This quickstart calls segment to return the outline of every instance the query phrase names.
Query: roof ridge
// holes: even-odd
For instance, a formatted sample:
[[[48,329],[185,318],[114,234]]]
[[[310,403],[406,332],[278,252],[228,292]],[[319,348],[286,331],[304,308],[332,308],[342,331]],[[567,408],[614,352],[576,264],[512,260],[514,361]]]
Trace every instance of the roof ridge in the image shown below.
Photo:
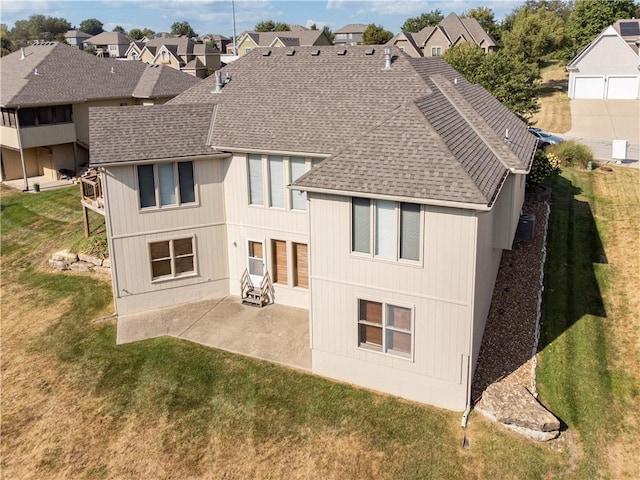
[[[522,167],[521,161],[515,154],[503,141],[493,129],[461,94],[456,90],[451,82],[442,75],[437,73],[429,77],[433,83],[454,107],[466,122],[483,141],[504,167],[512,171]]]

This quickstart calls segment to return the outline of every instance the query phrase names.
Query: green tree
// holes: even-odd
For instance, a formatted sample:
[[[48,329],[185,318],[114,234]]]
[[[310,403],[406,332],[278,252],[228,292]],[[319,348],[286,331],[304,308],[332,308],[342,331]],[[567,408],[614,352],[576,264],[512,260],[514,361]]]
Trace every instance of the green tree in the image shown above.
[[[334,43],[335,39],[335,35],[332,31],[329,26],[325,25],[323,28],[323,31],[329,40],[333,43]]]
[[[254,26],[254,31],[259,32],[287,31],[290,31],[291,29],[289,24],[281,22],[275,22],[270,19],[268,20],[259,22]]]
[[[188,22],[184,21],[185,22],[174,22],[171,26],[171,34],[176,35],[183,35],[189,37],[197,37],[197,35]]]
[[[406,32],[414,33],[419,31],[428,26],[434,26],[444,19],[444,17],[439,9],[435,9],[427,13],[423,13],[417,17],[413,17],[407,18],[403,25],[401,27],[401,31]]]
[[[487,55],[483,53],[481,48],[473,44],[465,42],[446,51],[442,58],[471,82],[480,84],[517,115],[526,121],[539,109],[537,98],[539,90],[539,69],[535,63],[528,63],[522,58],[501,50],[495,54]]]
[[[117,26],[113,28],[112,32],[115,32],[120,33],[126,35],[126,32],[122,26],[118,25]]]
[[[148,28],[144,28],[142,29],[138,28],[134,28],[129,31],[128,36],[133,39],[135,40],[139,40],[146,36],[146,37],[150,37],[156,33],[152,30]]]
[[[97,35],[104,32],[103,25],[104,24],[95,18],[90,18],[84,20],[80,23],[79,30],[93,36]]]
[[[525,6],[518,12],[511,30],[502,33],[502,41],[503,49],[515,56],[520,56],[527,62],[541,62],[543,57],[563,47],[565,36],[564,22],[552,11],[547,11],[542,8],[535,10]]]
[[[384,44],[390,40],[394,36],[391,32],[384,29],[381,25],[369,24],[363,33],[363,44],[368,45],[377,45]]]
[[[8,29],[6,24],[2,23],[0,25],[0,56],[5,56],[13,51],[13,46],[10,38]]]
[[[493,37],[496,41],[500,40],[500,29],[494,17],[494,13],[491,8],[481,6],[467,10],[462,14],[462,18],[475,18],[485,31]]]
[[[16,46],[23,46],[37,40],[53,41],[54,40],[63,41],[65,33],[71,29],[71,25],[65,18],[52,17],[36,14],[30,16],[28,20],[17,20],[9,34],[10,37]]]
[[[567,52],[568,58],[572,57],[593,40],[609,25],[620,19],[628,18],[632,18],[638,15],[640,7],[637,3],[632,0],[612,0],[604,1],[582,0],[577,0],[575,6],[568,19],[566,30],[570,43],[570,47]]]

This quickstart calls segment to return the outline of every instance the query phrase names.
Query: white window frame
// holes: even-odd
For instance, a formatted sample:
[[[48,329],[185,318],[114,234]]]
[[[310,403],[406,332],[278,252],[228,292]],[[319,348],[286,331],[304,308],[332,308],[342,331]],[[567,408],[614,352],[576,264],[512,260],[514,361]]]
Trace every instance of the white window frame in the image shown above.
[[[432,46],[431,49],[431,56],[433,57],[437,57],[442,56],[443,51],[441,46]]]
[[[195,161],[174,161],[172,162],[160,162],[163,164],[172,164],[174,173],[174,193],[176,200],[176,204],[161,205],[160,188],[159,167],[160,163],[148,163],[136,165],[135,172],[135,177],[138,201],[138,208],[140,212],[145,212],[170,209],[192,207],[199,205],[198,183],[196,177]],[[140,192],[139,166],[141,166],[152,166],[154,178],[154,187],[155,205],[143,207]],[[193,186],[194,202],[182,202],[180,191],[180,182],[178,166],[179,163],[191,163],[192,167],[193,181]]]
[[[147,242],[147,248],[149,260],[149,276],[151,280],[151,283],[158,283],[197,276],[198,274],[197,249],[196,238],[195,234],[191,234],[187,235],[179,235],[170,238],[148,239]],[[152,266],[154,261],[163,260],[161,259],[153,259],[151,252],[151,244],[169,242],[169,257],[162,258],[171,260],[171,274],[155,277],[153,275],[153,270]],[[175,262],[177,258],[174,251],[174,242],[180,240],[185,240],[190,238],[192,246],[192,253],[188,255],[183,255],[183,257],[189,256],[193,256],[193,270],[188,272],[180,273],[176,273]]]
[[[352,197],[350,203],[350,211],[349,215],[350,229],[349,248],[352,256],[375,259],[375,260],[401,263],[411,265],[422,265],[423,261],[424,223],[424,207],[420,204],[414,204],[419,206],[418,247],[418,259],[414,260],[405,258],[401,258],[401,237],[402,233],[401,214],[401,204],[406,203],[410,204],[413,202],[399,202],[395,201],[394,220],[395,222],[394,227],[393,246],[394,256],[388,257],[376,254],[376,242],[377,224],[376,207],[378,200],[369,198],[369,232],[369,253],[354,251],[353,230],[354,223],[353,212],[353,198],[362,198],[360,197]]]
[[[363,351],[370,352],[414,362],[415,356],[415,306],[395,300],[382,298],[377,298],[372,295],[356,295],[356,333],[357,349]],[[403,308],[410,311],[411,319],[411,326],[409,331],[388,325],[388,306]],[[361,319],[360,310],[360,301],[382,304],[382,325],[371,323]],[[388,330],[410,335],[410,348],[411,352],[406,354],[388,349]],[[380,347],[360,342],[360,325],[370,325],[376,328],[381,328],[382,332],[382,344]]]

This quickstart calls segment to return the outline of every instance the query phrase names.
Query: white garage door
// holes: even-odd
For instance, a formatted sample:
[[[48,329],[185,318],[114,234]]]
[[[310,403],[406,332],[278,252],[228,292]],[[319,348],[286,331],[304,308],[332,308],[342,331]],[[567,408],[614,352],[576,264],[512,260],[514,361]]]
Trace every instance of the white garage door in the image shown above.
[[[604,96],[604,87],[605,85],[604,76],[600,76],[596,77],[575,77],[574,94],[573,98],[578,99],[602,99]]]
[[[634,99],[638,98],[638,91],[639,77],[635,76],[627,77],[619,77],[609,76],[607,82],[607,99]]]

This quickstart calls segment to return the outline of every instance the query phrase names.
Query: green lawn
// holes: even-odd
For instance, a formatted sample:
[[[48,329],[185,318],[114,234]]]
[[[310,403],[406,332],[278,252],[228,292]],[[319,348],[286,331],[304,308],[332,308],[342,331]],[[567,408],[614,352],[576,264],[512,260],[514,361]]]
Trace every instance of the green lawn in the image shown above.
[[[82,222],[77,188],[35,194],[2,192],[2,419],[2,468],[5,478],[37,477],[42,478],[331,478],[474,479],[494,478],[537,479],[557,476],[563,479],[572,468],[572,450],[564,443],[536,444],[472,414],[466,434],[471,447],[462,449],[461,414],[407,402],[263,362],[165,337],[116,347],[114,323],[93,323],[92,319],[113,313],[110,285],[96,275],[49,272],[45,263],[51,251],[82,244]],[[608,476],[600,467],[603,448],[595,439],[606,426],[606,419],[582,420],[583,407],[556,386],[565,380],[551,377],[556,360],[565,368],[575,368],[573,354],[554,347],[571,333],[581,337],[577,308],[573,307],[571,327],[556,326],[551,316],[545,322],[545,342],[554,341],[544,351],[540,390],[565,423],[580,433],[577,444],[593,457],[581,456],[575,478],[593,478],[592,473]],[[600,406],[620,393],[606,387],[612,383],[605,354],[589,371],[590,401]],[[563,225],[557,215],[553,208],[552,229]],[[550,262],[565,262],[558,251],[549,257]],[[597,334],[607,336],[597,326],[600,316],[594,322]],[[578,377],[571,388],[580,388]]]

